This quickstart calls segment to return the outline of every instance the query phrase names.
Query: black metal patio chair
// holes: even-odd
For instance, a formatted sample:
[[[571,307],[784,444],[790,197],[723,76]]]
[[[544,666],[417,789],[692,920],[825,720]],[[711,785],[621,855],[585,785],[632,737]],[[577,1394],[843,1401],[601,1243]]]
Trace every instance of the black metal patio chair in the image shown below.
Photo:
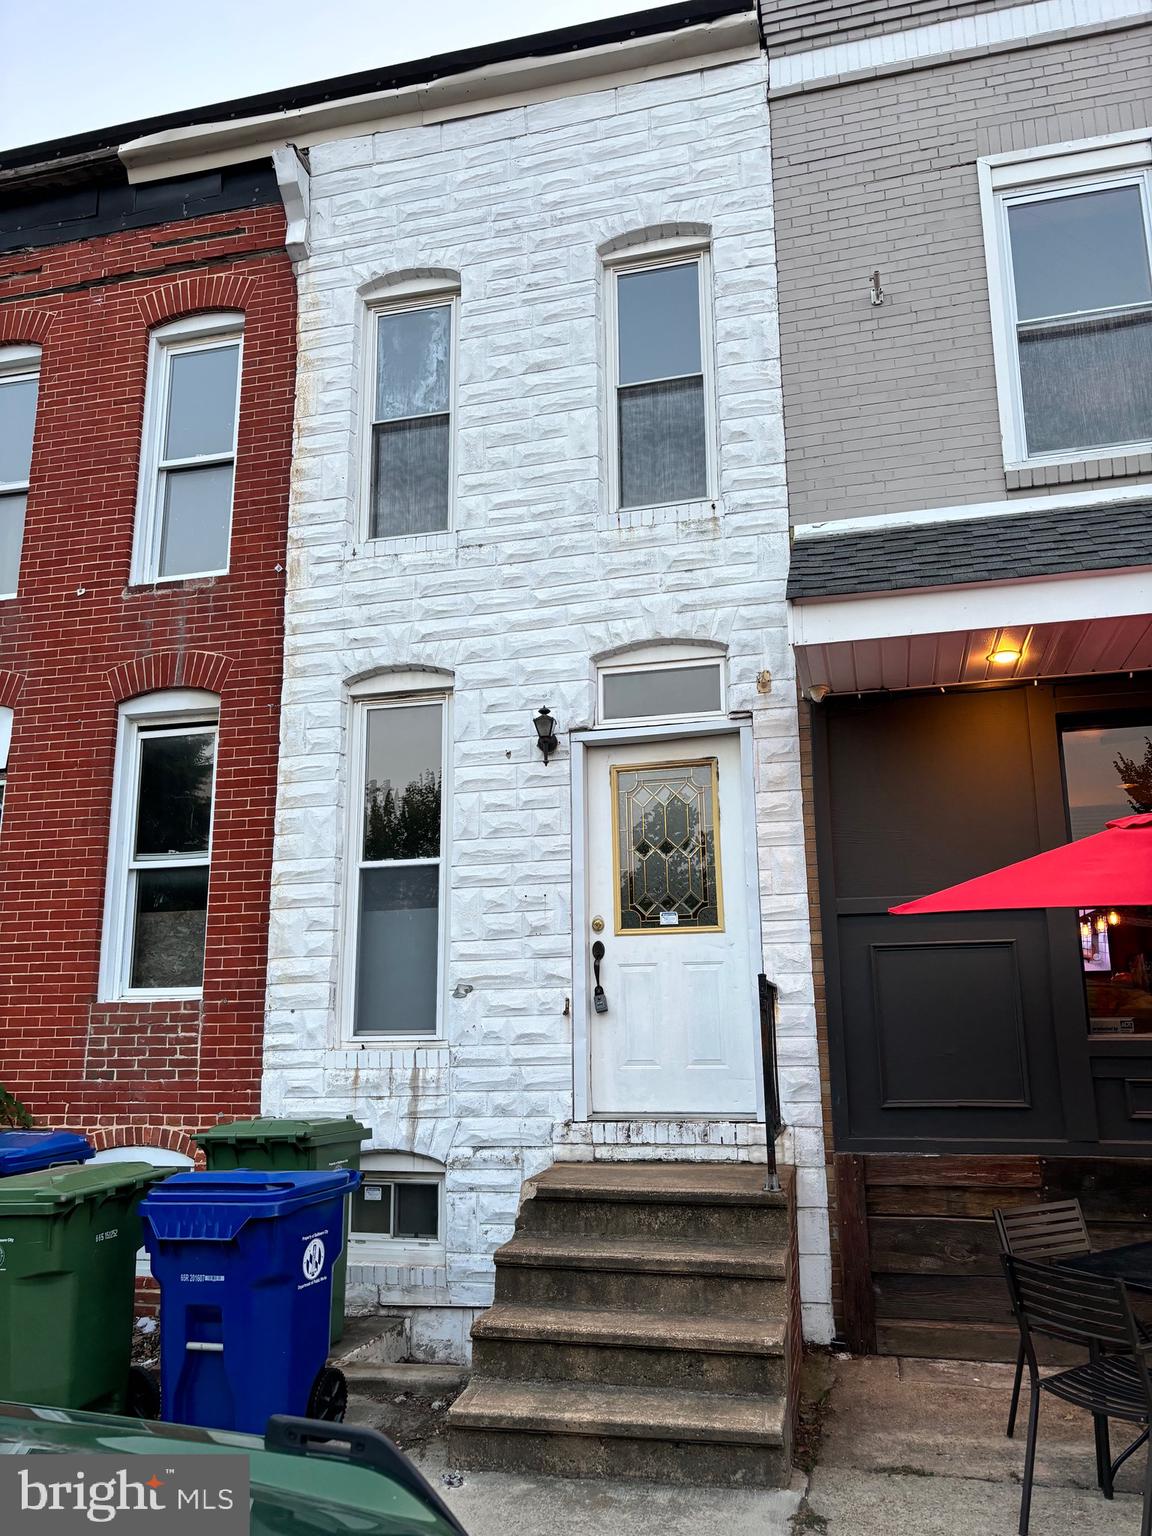
[[[1093,1419],[1098,1479],[1105,1498],[1112,1499],[1115,1474],[1123,1463],[1148,1437],[1147,1427],[1152,1420],[1152,1380],[1148,1374],[1152,1341],[1145,1338],[1133,1314],[1124,1282],[1092,1275],[1051,1263],[1016,1258],[1006,1254],[1002,1258],[1029,1372],[1031,1391],[1019,1527],[1020,1536],[1028,1534],[1037,1441],[1040,1394],[1045,1391],[1090,1413]],[[1085,1347],[1088,1361],[1071,1368],[1040,1378],[1033,1339],[1036,1334]],[[1141,1433],[1115,1460],[1111,1459],[1108,1419],[1112,1418],[1143,1426]],[[1152,1536],[1152,1455],[1145,1470],[1140,1536]]]
[[[1019,1258],[1051,1261],[1091,1252],[1091,1242],[1079,1201],[1071,1199],[1009,1210],[995,1209],[994,1216],[1002,1253]],[[1006,1432],[1008,1438],[1014,1437],[1025,1359],[1024,1343],[1021,1337],[1017,1355],[1013,1388]]]

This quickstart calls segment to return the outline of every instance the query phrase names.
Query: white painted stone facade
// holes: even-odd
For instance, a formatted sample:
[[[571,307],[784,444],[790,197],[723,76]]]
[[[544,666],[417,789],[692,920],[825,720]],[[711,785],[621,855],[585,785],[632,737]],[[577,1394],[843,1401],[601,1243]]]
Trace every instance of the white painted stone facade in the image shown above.
[[[809,1337],[831,1337],[830,1267],[793,670],[784,595],[788,551],[765,68],[755,59],[449,121],[312,146],[310,255],[300,263],[300,370],[290,547],[281,779],[273,884],[264,1108],[272,1114],[352,1112],[373,1127],[372,1148],[413,1150],[446,1164],[447,1226],[443,1268],[352,1267],[354,1303],[427,1309],[413,1321],[413,1346],[426,1356],[462,1357],[471,1316],[492,1299],[491,1251],[511,1235],[522,1181],[560,1157],[662,1156],[763,1159],[763,1124],[573,1124],[571,759],[566,744],[546,767],[534,746],[531,717],[546,700],[564,731],[595,724],[594,656],[655,640],[720,641],[728,648],[731,708],[754,716],[764,970],[780,986],[780,1077],[787,1124],[783,1155],[798,1166],[803,1304]],[[349,780],[347,681],[377,669],[418,667],[452,673],[448,988],[465,981],[475,990],[445,1003],[445,1042],[387,1049],[340,1044],[337,1017]],[[682,224],[711,229],[719,501],[627,515],[610,510],[602,445],[605,410],[602,242]],[[398,272],[460,274],[454,531],[367,545],[358,543],[365,288]]]

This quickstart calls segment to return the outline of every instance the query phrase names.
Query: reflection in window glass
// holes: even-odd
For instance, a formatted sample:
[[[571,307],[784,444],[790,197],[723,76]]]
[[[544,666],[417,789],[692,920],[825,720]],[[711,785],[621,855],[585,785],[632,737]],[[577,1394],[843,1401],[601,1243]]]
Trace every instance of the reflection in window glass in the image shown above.
[[[1079,934],[1091,1032],[1095,1034],[1135,1034],[1152,1032],[1152,908],[1098,907],[1079,912]],[[1113,726],[1065,731],[1062,740],[1067,804],[1071,834],[1074,840],[1101,831],[1110,820],[1152,810],[1152,722],[1146,725]]]
[[[240,358],[240,340],[232,339],[214,346],[182,346],[175,342],[161,352],[168,364],[164,373],[163,430],[159,447],[155,514],[159,523],[157,567],[153,574],[164,578],[222,571],[227,569],[232,508]]]
[[[439,986],[443,704],[433,703],[370,708],[366,711],[363,790],[364,804],[358,899],[358,928],[354,1033],[436,1034]]]
[[[21,374],[0,375],[0,597],[14,596],[17,592],[31,460],[38,389],[38,374],[34,371]]]
[[[622,508],[656,506],[707,496],[707,435],[701,337],[700,262],[695,260],[617,275],[617,419],[619,462],[619,500]]]
[[[715,714],[723,709],[721,667],[717,662],[690,666],[660,666],[647,670],[605,673],[603,677],[603,717],[606,721],[660,717]]]
[[[439,1217],[440,1183],[435,1180],[400,1179],[368,1171],[353,1197],[351,1228],[354,1235],[423,1242],[439,1240]]]
[[[128,891],[129,959],[127,982],[129,989],[168,991],[200,988],[203,978],[217,728],[212,724],[139,728],[137,732],[134,822],[129,837]]]
[[[450,473],[451,304],[382,312],[377,318],[376,394],[373,430],[371,518],[370,537],[380,538],[444,530],[448,525]]]
[[[1130,181],[1106,188],[1009,202],[1007,212],[1016,308],[1021,391],[1028,454],[1120,446],[1152,438],[1152,266],[1149,255],[1146,182]]]

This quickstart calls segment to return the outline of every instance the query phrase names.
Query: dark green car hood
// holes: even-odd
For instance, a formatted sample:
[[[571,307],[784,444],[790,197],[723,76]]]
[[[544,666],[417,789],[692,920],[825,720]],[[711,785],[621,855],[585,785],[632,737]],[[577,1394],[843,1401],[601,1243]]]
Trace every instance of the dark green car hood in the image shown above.
[[[251,1536],[461,1536],[461,1528],[399,1479],[376,1467],[324,1454],[296,1455],[268,1448],[260,1437],[67,1410],[0,1403],[0,1454],[38,1454],[49,1453],[137,1455],[229,1453],[248,1456],[252,1499]]]

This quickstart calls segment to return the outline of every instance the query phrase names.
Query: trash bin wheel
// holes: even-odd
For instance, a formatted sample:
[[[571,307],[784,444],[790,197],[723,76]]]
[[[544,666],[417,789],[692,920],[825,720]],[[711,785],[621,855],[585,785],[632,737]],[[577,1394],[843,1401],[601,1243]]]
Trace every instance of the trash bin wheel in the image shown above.
[[[318,1374],[310,1391],[308,1405],[308,1417],[324,1421],[343,1422],[347,1406],[348,1393],[346,1380],[342,1372],[335,1368],[326,1366]]]
[[[157,1420],[161,1417],[162,1405],[161,1387],[159,1374],[155,1370],[138,1366],[131,1366],[129,1374],[126,1411],[128,1416],[149,1420]]]

